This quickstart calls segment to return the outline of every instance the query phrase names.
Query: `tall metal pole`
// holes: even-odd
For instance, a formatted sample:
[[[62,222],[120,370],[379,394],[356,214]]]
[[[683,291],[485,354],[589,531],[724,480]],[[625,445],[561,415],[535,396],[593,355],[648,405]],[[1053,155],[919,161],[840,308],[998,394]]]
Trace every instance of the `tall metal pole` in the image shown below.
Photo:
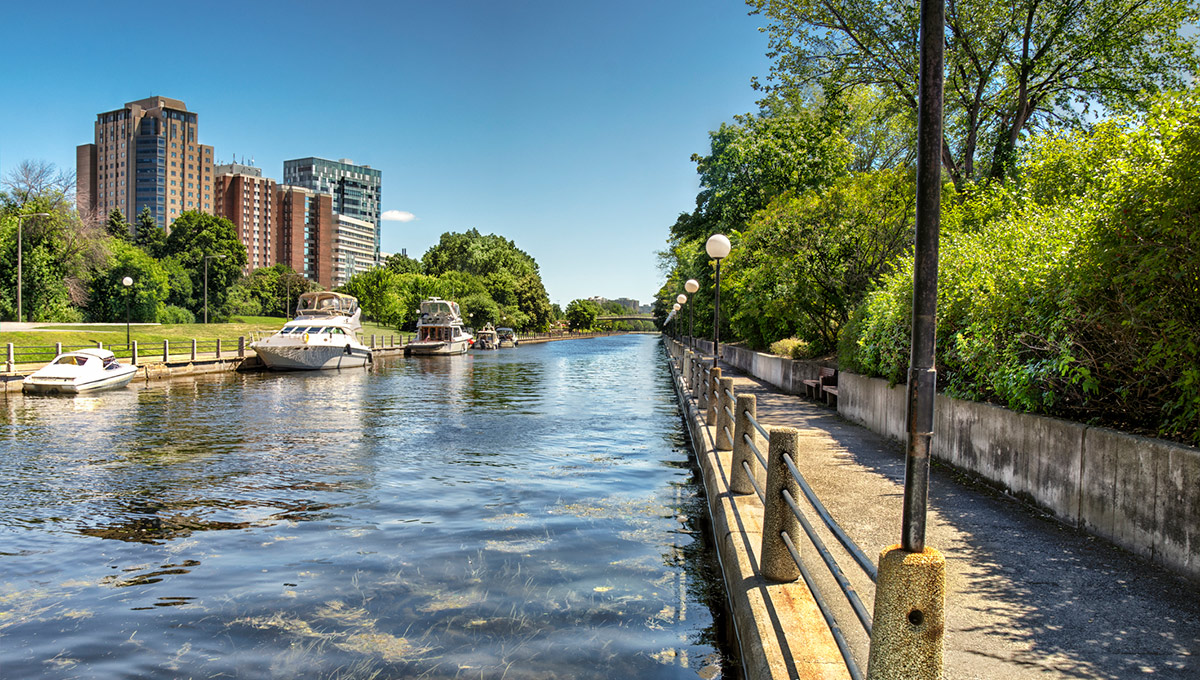
[[[935,353],[939,232],[943,131],[943,98],[944,0],[921,0],[921,36],[920,95],[918,113],[915,264],[910,366],[907,389],[907,443],[901,548],[910,552],[924,552],[931,442],[933,434],[936,382]]]
[[[205,256],[204,259],[204,323],[208,325],[208,263],[211,256]]]
[[[720,314],[719,310],[720,306],[720,270],[721,258],[716,259],[715,282],[714,307],[714,350],[713,367],[716,367],[720,358],[719,323]]]
[[[18,247],[17,310],[17,323],[23,322],[22,298],[23,296],[23,244],[22,240],[23,228],[22,220],[31,217],[49,217],[50,213],[30,213],[32,214],[17,215]]]

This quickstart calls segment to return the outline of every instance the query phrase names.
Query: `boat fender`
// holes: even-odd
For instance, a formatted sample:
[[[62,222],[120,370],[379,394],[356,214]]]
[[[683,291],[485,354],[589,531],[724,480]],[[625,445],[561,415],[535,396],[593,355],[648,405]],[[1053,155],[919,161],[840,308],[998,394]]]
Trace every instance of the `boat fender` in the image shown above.
[[[352,353],[352,349],[350,344],[346,344],[344,351],[344,354],[348,356],[353,354]]]
[[[308,343],[309,339],[309,335],[308,333],[304,333],[303,337],[303,341],[306,343]]]

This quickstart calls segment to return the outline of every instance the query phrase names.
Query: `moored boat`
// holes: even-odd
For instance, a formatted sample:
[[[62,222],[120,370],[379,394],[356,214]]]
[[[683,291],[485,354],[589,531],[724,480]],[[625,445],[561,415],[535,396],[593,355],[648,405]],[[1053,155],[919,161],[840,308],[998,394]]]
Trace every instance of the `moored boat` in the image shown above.
[[[75,394],[121,388],[129,384],[137,372],[137,366],[119,363],[111,350],[86,348],[61,354],[50,363],[26,377],[21,385],[25,392],[49,394]]]
[[[454,355],[466,353],[475,338],[463,326],[459,305],[455,302],[434,297],[420,303],[420,317],[417,324],[418,335],[416,340],[408,345],[408,352],[417,355]]]
[[[361,367],[371,360],[371,350],[358,339],[357,334],[361,329],[361,311],[356,297],[334,292],[311,292],[300,295],[295,318],[288,322],[277,332],[267,337],[252,342],[250,346],[267,367],[274,370],[317,370]]]
[[[498,340],[498,347],[515,347],[519,344],[514,331],[513,328],[501,327],[496,329]]]
[[[497,333],[490,322],[484,328],[478,331],[475,335],[475,341],[473,345],[473,349],[486,350],[494,350],[499,348],[499,339]]]

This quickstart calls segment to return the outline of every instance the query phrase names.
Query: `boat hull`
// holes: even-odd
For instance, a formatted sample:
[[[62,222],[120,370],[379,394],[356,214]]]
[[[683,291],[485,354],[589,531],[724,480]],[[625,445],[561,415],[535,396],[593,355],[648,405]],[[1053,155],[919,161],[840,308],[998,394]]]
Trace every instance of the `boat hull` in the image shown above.
[[[251,346],[262,361],[270,370],[326,370],[361,367],[370,361],[370,350],[366,347],[350,345],[345,346],[302,344],[276,345],[257,343]]]
[[[137,366],[122,366],[94,379],[80,378],[69,380],[62,378],[30,376],[23,381],[22,388],[24,392],[38,394],[82,394],[122,388],[128,385],[137,374]]]
[[[465,340],[460,340],[443,342],[429,341],[421,341],[410,343],[408,346],[409,352],[414,355],[454,355],[465,354],[469,347],[469,341]]]

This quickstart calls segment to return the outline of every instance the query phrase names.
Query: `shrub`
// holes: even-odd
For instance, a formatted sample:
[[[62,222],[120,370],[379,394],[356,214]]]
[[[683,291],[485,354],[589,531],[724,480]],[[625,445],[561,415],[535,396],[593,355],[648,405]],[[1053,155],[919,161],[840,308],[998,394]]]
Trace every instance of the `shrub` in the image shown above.
[[[174,305],[167,305],[162,308],[158,315],[158,319],[159,323],[168,324],[194,324],[196,321],[194,314],[188,310]]]

